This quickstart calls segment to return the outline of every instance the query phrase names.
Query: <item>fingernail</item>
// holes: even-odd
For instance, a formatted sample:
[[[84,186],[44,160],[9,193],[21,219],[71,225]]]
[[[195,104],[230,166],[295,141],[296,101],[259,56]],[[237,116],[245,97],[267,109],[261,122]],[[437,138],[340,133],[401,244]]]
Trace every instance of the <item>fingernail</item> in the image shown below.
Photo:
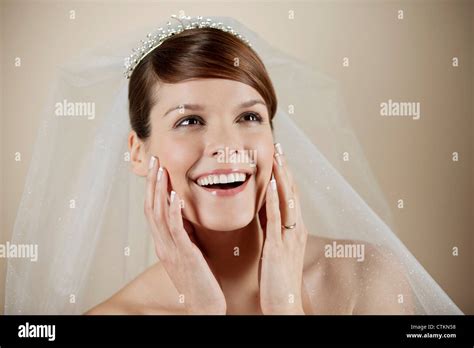
[[[276,188],[276,181],[273,174],[272,173],[272,178],[270,182],[271,183],[271,187],[275,192]]]
[[[182,198],[180,201],[180,205],[181,209],[184,209],[184,201]]]
[[[153,155],[150,159],[149,165],[149,169],[153,168],[154,164],[156,160],[156,157],[154,156]]]
[[[280,143],[277,143],[274,145],[276,150],[279,155],[283,155],[283,152],[282,147]]]
[[[163,173],[163,169],[164,168],[160,167],[157,174],[157,180],[160,181],[162,177]]]
[[[175,197],[176,193],[175,191],[171,191],[170,196],[170,201],[173,202]]]

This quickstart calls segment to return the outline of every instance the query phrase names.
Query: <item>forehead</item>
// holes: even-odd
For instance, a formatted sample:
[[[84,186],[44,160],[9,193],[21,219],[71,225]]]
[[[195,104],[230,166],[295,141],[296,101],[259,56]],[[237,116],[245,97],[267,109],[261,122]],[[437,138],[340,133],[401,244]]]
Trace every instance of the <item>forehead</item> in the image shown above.
[[[187,103],[196,103],[215,106],[220,105],[236,104],[242,101],[253,99],[263,99],[259,93],[252,87],[246,84],[236,81],[224,79],[207,78],[205,79],[194,79],[172,84],[162,83],[157,84],[155,88],[155,94],[158,107],[163,108],[176,104]]]

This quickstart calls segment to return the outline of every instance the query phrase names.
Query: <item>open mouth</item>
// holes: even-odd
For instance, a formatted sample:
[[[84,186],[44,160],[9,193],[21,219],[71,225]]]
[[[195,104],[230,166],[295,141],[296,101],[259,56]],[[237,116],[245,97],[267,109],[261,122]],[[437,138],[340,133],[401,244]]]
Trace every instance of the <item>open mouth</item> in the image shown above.
[[[235,192],[240,191],[239,188],[243,188],[246,183],[251,175],[246,173],[233,173],[229,174],[224,174],[210,175],[200,178],[196,180],[196,184],[206,190],[211,191],[224,191]]]
[[[222,184],[217,184],[207,185],[206,188],[215,189],[224,189],[222,190],[232,189],[240,186],[244,183],[242,182],[236,182],[232,183]]]

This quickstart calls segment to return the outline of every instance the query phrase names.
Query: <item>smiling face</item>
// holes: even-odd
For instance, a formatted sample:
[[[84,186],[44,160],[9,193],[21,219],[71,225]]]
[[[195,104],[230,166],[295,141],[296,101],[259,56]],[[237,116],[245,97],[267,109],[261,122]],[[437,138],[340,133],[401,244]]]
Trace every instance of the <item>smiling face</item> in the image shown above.
[[[264,100],[255,89],[243,83],[231,80],[230,79],[195,79],[173,84],[158,83],[155,92],[157,102],[150,111],[151,134],[147,141],[147,156],[157,156],[161,166],[168,170],[172,189],[176,191],[184,201],[183,213],[185,218],[194,224],[210,230],[227,231],[241,228],[250,223],[260,208],[264,199],[265,190],[270,179],[274,152],[273,141],[269,115]]]

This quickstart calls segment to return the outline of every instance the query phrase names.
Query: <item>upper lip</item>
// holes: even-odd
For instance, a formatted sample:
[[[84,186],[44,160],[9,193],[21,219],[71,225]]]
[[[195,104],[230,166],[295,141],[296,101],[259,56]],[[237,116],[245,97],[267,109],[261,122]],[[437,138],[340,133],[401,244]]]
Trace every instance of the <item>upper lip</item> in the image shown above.
[[[235,173],[244,173],[249,175],[253,175],[253,171],[249,169],[232,168],[230,168],[225,169],[217,169],[213,170],[203,173],[199,174],[198,176],[194,178],[194,182],[195,181],[202,177],[206,177],[210,175],[228,174]]]

